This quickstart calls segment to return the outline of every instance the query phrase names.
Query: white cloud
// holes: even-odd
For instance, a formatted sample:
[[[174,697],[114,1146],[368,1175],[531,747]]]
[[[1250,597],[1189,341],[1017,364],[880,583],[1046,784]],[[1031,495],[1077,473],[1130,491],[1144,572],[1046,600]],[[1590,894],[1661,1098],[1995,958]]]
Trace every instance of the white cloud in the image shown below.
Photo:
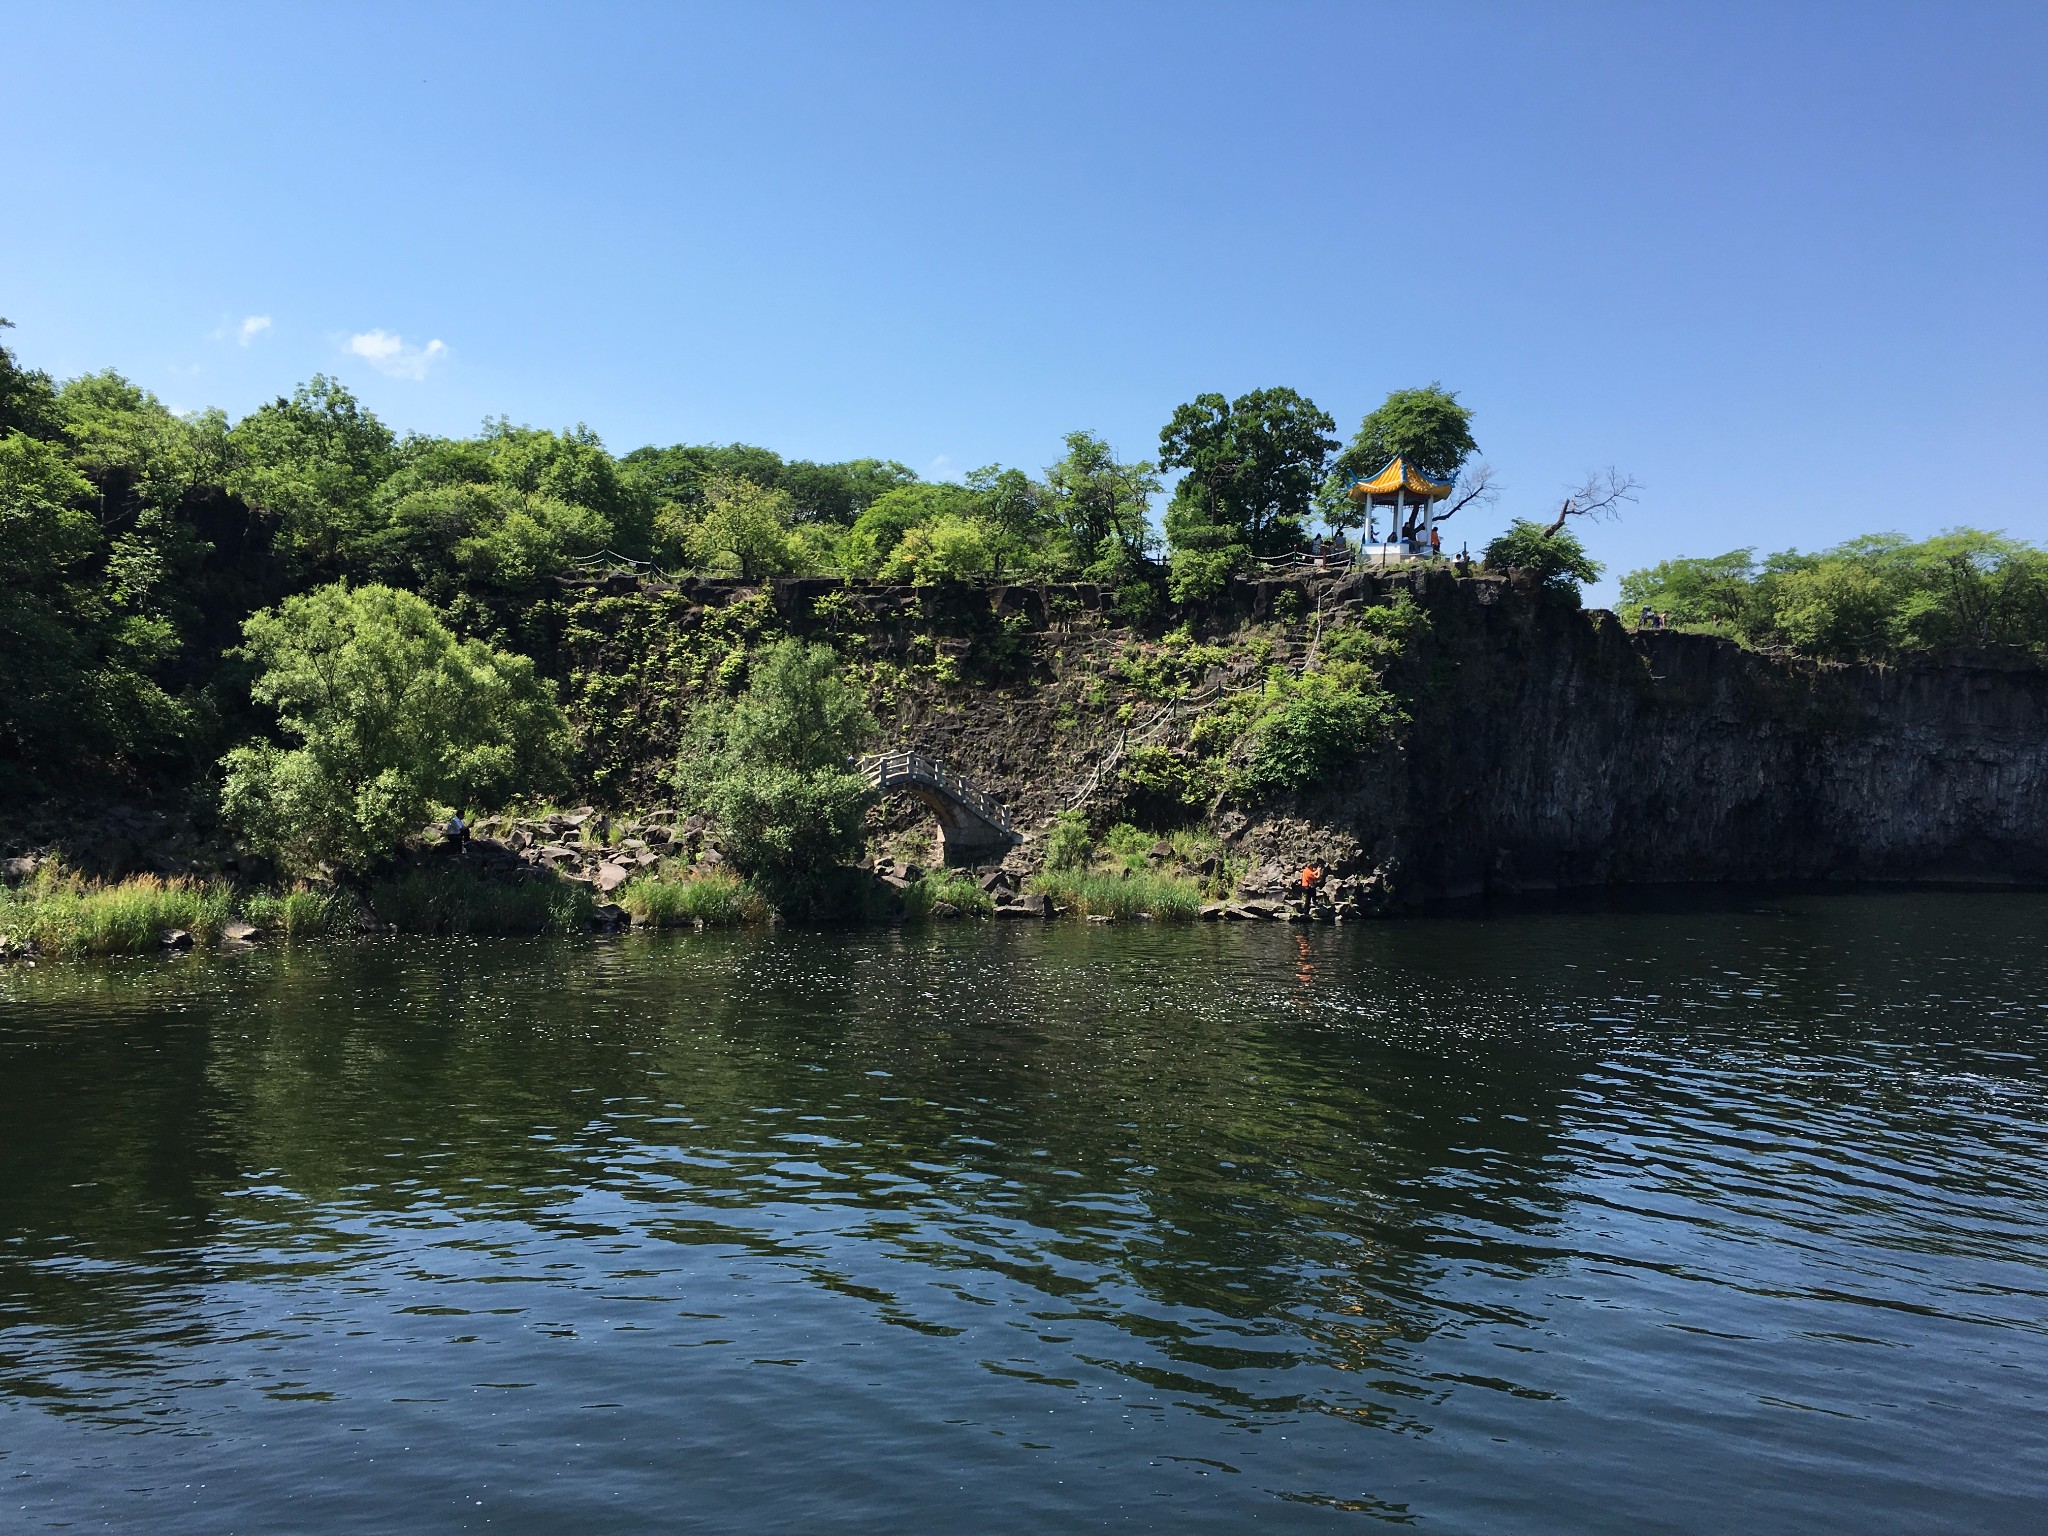
[[[447,357],[448,349],[443,341],[433,338],[424,347],[407,344],[400,335],[373,329],[349,337],[346,349],[390,377],[418,380],[424,379],[431,366]]]
[[[247,316],[241,323],[238,332],[238,342],[240,346],[246,348],[260,335],[270,330],[272,325],[271,317],[264,315]]]

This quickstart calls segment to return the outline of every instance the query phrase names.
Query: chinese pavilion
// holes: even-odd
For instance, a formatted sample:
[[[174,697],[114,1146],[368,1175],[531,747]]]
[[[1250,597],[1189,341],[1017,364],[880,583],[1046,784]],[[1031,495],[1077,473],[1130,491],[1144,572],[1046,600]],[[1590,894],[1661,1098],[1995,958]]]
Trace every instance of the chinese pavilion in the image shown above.
[[[1406,554],[1428,554],[1432,549],[1435,504],[1451,495],[1452,485],[1430,480],[1408,465],[1403,457],[1396,457],[1371,478],[1355,481],[1347,491],[1348,498],[1365,509],[1369,537],[1379,508],[1388,508],[1392,514],[1389,541]]]

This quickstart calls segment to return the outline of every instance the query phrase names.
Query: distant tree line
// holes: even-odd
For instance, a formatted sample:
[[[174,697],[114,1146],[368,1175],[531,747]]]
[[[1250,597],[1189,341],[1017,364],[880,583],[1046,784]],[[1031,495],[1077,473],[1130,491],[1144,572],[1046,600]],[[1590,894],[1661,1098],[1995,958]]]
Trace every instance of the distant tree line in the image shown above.
[[[1623,576],[1619,599],[1625,617],[1651,609],[1671,623],[1718,632],[1757,646],[1777,646],[1838,660],[1875,659],[1910,652],[1982,647],[2048,653],[2048,550],[2002,535],[1959,527],[1917,543],[1895,534],[1867,535],[1814,554],[1786,551],[1759,560],[1751,548],[1712,557],[1673,559]]]

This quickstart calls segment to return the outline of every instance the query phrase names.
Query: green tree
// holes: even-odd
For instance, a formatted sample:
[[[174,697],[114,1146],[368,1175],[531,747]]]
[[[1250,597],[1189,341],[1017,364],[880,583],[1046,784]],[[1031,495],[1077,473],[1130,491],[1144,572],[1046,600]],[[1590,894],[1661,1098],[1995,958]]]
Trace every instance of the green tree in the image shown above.
[[[864,812],[873,792],[866,778],[851,767],[851,759],[872,737],[876,725],[853,687],[845,680],[832,647],[786,639],[757,656],[747,692],[735,703],[705,705],[693,721],[692,744],[677,768],[677,787],[685,797],[709,810],[721,829],[728,858],[744,873],[790,878],[845,861],[860,847]]]
[[[944,514],[908,529],[883,562],[879,574],[883,580],[927,584],[935,581],[967,579],[988,574],[992,565],[989,537],[983,525],[951,514]]]
[[[1367,415],[1333,466],[1337,474],[1369,478],[1399,456],[1426,478],[1449,484],[1478,447],[1469,428],[1473,412],[1458,403],[1456,394],[1433,382],[1429,387],[1391,391],[1379,407]]]
[[[1545,588],[1576,595],[1580,584],[1597,580],[1603,567],[1592,559],[1581,541],[1564,527],[1547,528],[1529,519],[1518,519],[1486,546],[1483,559],[1488,570],[1519,569],[1535,573]]]
[[[47,781],[60,772],[72,783],[90,766],[109,772],[159,763],[178,749],[190,716],[150,675],[176,644],[168,623],[130,601],[155,578],[147,553],[118,541],[110,548],[95,517],[83,509],[97,501],[97,491],[71,467],[56,445],[14,430],[0,437],[0,658],[0,756]]]
[[[685,547],[692,560],[703,570],[750,580],[790,570],[794,563],[789,532],[787,495],[747,479],[723,478],[713,482],[705,491],[702,517],[686,532]]]
[[[995,577],[1036,562],[1051,528],[1047,488],[1019,470],[990,465],[971,472],[965,482],[976,498],[976,520],[983,531],[989,570]]]
[[[376,526],[372,499],[395,464],[393,434],[339,382],[317,374],[288,399],[280,398],[245,417],[228,433],[229,469],[226,488],[279,518],[277,545],[302,573],[338,572]]]
[[[844,542],[843,558],[849,574],[865,576],[879,575],[899,543],[911,529],[946,517],[962,523],[973,520],[979,508],[976,494],[965,486],[942,482],[921,482],[893,488],[880,494],[855,520]]]
[[[1043,513],[1048,517],[1054,548],[1048,553],[1054,567],[1113,582],[1146,560],[1153,543],[1149,520],[1150,504],[1161,488],[1152,462],[1119,460],[1104,439],[1085,431],[1074,431],[1064,435],[1065,456],[1045,470]]]
[[[22,369],[14,352],[0,345],[0,435],[14,430],[39,439],[54,439],[61,433],[61,420],[49,374],[38,370]],[[12,328],[12,322],[0,317],[0,330]]]
[[[517,790],[547,788],[559,779],[569,738],[550,686],[525,658],[454,636],[418,595],[377,585],[351,589],[336,583],[296,597],[247,620],[245,653],[259,668],[251,693],[275,710],[280,728],[299,745],[252,744],[233,750],[224,761],[223,814],[257,846],[293,869],[308,870],[324,862],[360,869],[399,848],[403,838],[440,805],[493,804]]]
[[[1752,622],[1756,593],[1757,565],[1753,549],[1746,548],[1715,557],[1671,559],[1649,568],[1629,572],[1621,578],[1619,601],[1625,617],[1647,607],[1668,615],[1673,623],[1720,626],[1739,633]]]
[[[1303,522],[1335,444],[1332,418],[1290,388],[1261,389],[1227,402],[1221,394],[1205,394],[1178,408],[1161,434],[1161,467],[1185,471],[1166,512],[1165,528],[1172,557],[1175,592],[1184,597],[1204,595],[1253,557],[1280,554],[1301,546]]]

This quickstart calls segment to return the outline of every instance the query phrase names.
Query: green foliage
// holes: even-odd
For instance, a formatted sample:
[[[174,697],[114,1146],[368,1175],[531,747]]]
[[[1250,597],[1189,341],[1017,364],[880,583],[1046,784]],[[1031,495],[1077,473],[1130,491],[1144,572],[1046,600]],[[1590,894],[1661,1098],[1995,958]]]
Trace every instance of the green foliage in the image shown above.
[[[1350,480],[1371,478],[1398,456],[1427,479],[1449,484],[1478,447],[1470,431],[1471,411],[1458,403],[1456,394],[1435,383],[1425,388],[1391,391],[1381,406],[1363,418],[1357,431],[1337,459],[1318,499],[1326,520],[1333,527],[1357,527],[1364,521],[1364,509],[1349,503],[1344,495]]]
[[[1128,581],[1133,568],[1144,561],[1153,541],[1148,518],[1151,501],[1161,488],[1153,464],[1145,461],[1121,462],[1104,440],[1084,430],[1065,434],[1066,455],[1046,470],[1043,509],[1050,525],[1051,546],[1044,555],[1048,566],[1064,573],[1081,573],[1098,580]]]
[[[1206,809],[1209,801],[1225,786],[1225,775],[1219,762],[1185,755],[1160,746],[1138,746],[1127,751],[1120,769],[1120,784],[1125,805],[1135,821],[1152,828],[1176,827]]]
[[[250,896],[244,904],[243,914],[251,924],[280,933],[288,939],[312,937],[336,931],[355,913],[355,903],[341,891],[317,889],[301,885],[283,893],[260,893]]]
[[[1754,644],[1788,646],[1816,656],[1847,660],[1973,646],[2040,652],[2048,649],[2048,551],[1999,534],[1958,527],[1916,544],[1896,535],[1865,536],[1811,556],[1788,550],[1758,564],[1747,549],[1710,559],[1676,560],[1625,575],[1621,588],[1624,615],[1646,606],[1669,612],[1673,623],[1706,625]]]
[[[247,654],[261,667],[251,693],[276,711],[281,728],[302,743],[293,749],[261,742],[234,750],[225,761],[224,814],[258,846],[291,868],[308,869],[323,861],[355,868],[390,853],[438,805],[489,802],[556,779],[566,741],[566,724],[531,662],[473,641],[457,640],[418,596],[380,586],[349,589],[336,583],[252,616],[245,626]]]
[[[1251,752],[1238,781],[1241,788],[1252,795],[1304,790],[1323,782],[1366,750],[1385,741],[1405,718],[1390,693],[1327,673],[1313,673],[1279,690],[1278,696],[1256,722],[1250,735]]]
[[[1488,570],[1520,569],[1534,573],[1546,589],[1575,594],[1581,584],[1597,580],[1603,567],[1592,559],[1581,542],[1568,528],[1549,533],[1545,526],[1526,519],[1518,519],[1486,546],[1483,559]]]
[[[945,483],[918,483],[895,488],[878,495],[853,524],[844,541],[842,558],[849,575],[875,576],[881,573],[903,539],[914,529],[942,520],[965,524],[973,520],[978,509],[976,495],[967,487]]]
[[[12,432],[19,432],[38,439],[55,439],[61,431],[61,421],[52,384],[48,374],[39,370],[22,369],[12,349],[0,345],[0,437]],[[0,330],[12,328],[12,322],[0,317]]]
[[[844,861],[858,848],[872,788],[849,761],[873,735],[875,726],[856,690],[843,677],[836,654],[826,645],[783,640],[757,657],[747,693],[735,703],[704,705],[694,722],[692,742],[677,770],[680,792],[711,812],[721,826],[729,859],[743,872],[784,877]]]
[[[790,570],[794,562],[789,530],[789,503],[786,494],[743,479],[719,478],[705,488],[701,518],[690,528],[683,545],[696,566],[708,572],[753,580]]]
[[[1030,885],[1059,906],[1087,914],[1126,920],[1144,916],[1171,921],[1192,921],[1200,916],[1202,889],[1194,880],[1162,872],[1139,872],[1128,869],[1097,871],[1071,868],[1046,870],[1034,878]]]
[[[621,888],[616,899],[643,927],[736,926],[767,921],[771,911],[766,901],[748,884],[731,871],[717,870],[679,877],[640,877]]]
[[[1177,409],[1161,434],[1161,467],[1186,471],[1166,511],[1165,530],[1176,559],[1175,578],[1181,589],[1196,594],[1220,580],[1217,556],[1242,550],[1236,559],[1285,553],[1301,545],[1303,521],[1336,443],[1333,419],[1290,388],[1256,390],[1228,403],[1221,394],[1204,394]],[[1183,552],[1204,558],[1180,561]]]
[[[372,531],[374,494],[396,466],[392,433],[339,382],[318,374],[289,398],[282,397],[243,418],[227,435],[228,465],[227,488],[278,519],[277,545],[303,572],[340,571],[346,552]]]
[[[401,932],[418,934],[513,935],[576,931],[588,926],[595,916],[595,902],[586,885],[555,879],[536,879],[513,883],[486,878],[464,868],[454,866],[430,870],[415,870],[371,886],[368,903],[378,918]]]
[[[15,890],[0,888],[0,931],[52,958],[157,952],[165,930],[184,930],[200,945],[213,943],[233,912],[233,892],[225,885],[137,876],[106,885],[50,872]]]
[[[912,921],[928,920],[935,905],[948,903],[964,915],[985,916],[993,912],[995,904],[991,896],[980,890],[973,878],[957,871],[941,871],[928,874],[915,881],[902,893],[906,918]]]
[[[988,574],[994,564],[987,535],[979,524],[951,514],[943,514],[907,529],[880,565],[879,575],[883,580],[926,584],[937,581],[965,579]]]
[[[1076,809],[1058,813],[1046,836],[1043,866],[1050,871],[1085,867],[1093,857],[1094,841],[1084,814]]]
[[[84,508],[98,499],[94,486],[72,468],[59,445],[17,431],[0,438],[0,623],[0,764],[10,758],[44,774],[78,771],[83,757],[110,763],[157,761],[174,750],[186,723],[185,712],[150,675],[175,646],[175,634],[147,604],[153,564],[147,544],[132,540],[107,543],[101,523]]]
[[[1754,605],[1757,568],[1753,549],[1741,549],[1717,557],[1676,559],[1627,573],[1621,578],[1619,602],[1624,617],[1633,617],[1646,606],[1667,615],[1673,624],[1742,628],[1749,622]]]

